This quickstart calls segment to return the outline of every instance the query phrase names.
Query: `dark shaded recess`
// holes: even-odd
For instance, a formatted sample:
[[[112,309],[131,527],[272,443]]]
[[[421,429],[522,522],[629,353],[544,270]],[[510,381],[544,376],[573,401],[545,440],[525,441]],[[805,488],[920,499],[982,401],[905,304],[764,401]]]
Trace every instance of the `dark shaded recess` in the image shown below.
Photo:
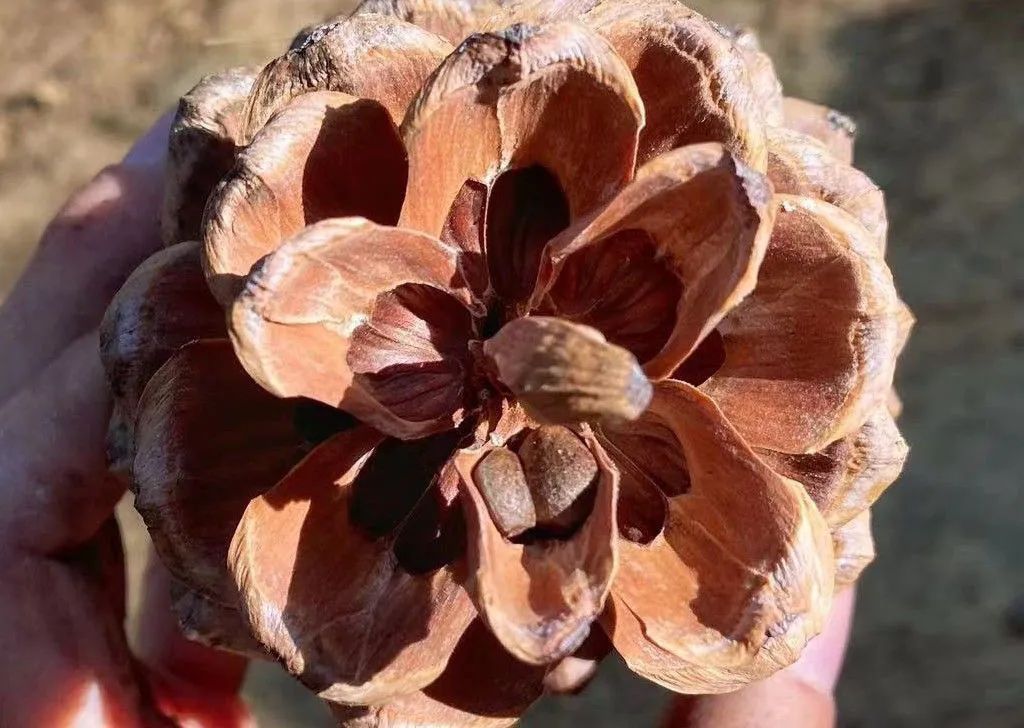
[[[408,421],[420,422],[445,417],[462,405],[464,391],[464,377],[468,370],[462,363],[468,355],[466,345],[472,333],[472,317],[464,305],[447,293],[429,285],[406,283],[377,297],[370,319],[358,327],[353,334],[347,360],[356,376],[356,382],[392,413]],[[445,357],[439,361],[422,361],[423,356],[431,347]]]
[[[403,568],[413,574],[425,574],[457,561],[464,555],[466,548],[466,524],[459,497],[458,476],[453,467],[447,467],[437,477],[413,509],[399,534],[394,547],[395,555]]]
[[[722,368],[726,358],[726,351],[723,337],[718,330],[714,328],[698,346],[671,375],[672,379],[683,381],[695,386],[702,384]]]
[[[408,172],[408,163],[404,147],[386,109],[379,102],[361,98],[353,104],[336,109],[328,109],[318,137],[307,160],[302,179],[302,198],[306,225],[333,217],[361,216],[383,225],[396,225],[404,199]],[[365,140],[354,144],[353,139]]]
[[[343,410],[311,399],[301,398],[296,401],[294,413],[294,421],[295,429],[302,439],[312,447],[325,441],[334,435],[349,429],[358,424],[358,420],[354,416]]]
[[[516,717],[543,692],[542,681],[548,667],[530,665],[515,658],[501,645],[481,620],[477,619],[469,627],[456,647],[445,671],[436,681],[423,690],[426,695],[447,705],[482,716],[495,717]]]
[[[547,242],[568,226],[570,218],[569,204],[559,183],[552,173],[539,165],[507,171],[499,177],[492,186],[486,212],[486,254],[491,283],[494,290],[506,303],[521,303],[532,293],[540,266],[541,254]]]
[[[417,440],[406,441],[390,438],[381,443],[372,453],[353,483],[353,495],[350,508],[350,518],[372,538],[382,538],[392,533],[406,518],[436,480],[438,473],[454,452],[465,433],[460,430],[452,430],[447,432]]]
[[[626,229],[615,233],[569,256],[548,296],[549,302],[556,314],[599,330],[613,343],[629,350],[642,363],[654,357],[669,339],[677,320],[676,310],[684,288],[664,257],[659,256],[656,243],[648,232],[636,229]]]
[[[667,516],[667,506],[664,496],[646,479],[636,477],[635,472],[627,472],[620,479],[620,491],[617,503],[617,519],[620,535],[625,539],[636,543],[647,544],[654,540],[664,527]]]
[[[690,473],[681,448],[674,434],[664,424],[647,419],[629,431],[601,430],[599,439],[620,471],[620,482],[617,516],[620,533],[624,539],[639,543],[649,543],[661,532],[668,514],[666,498],[684,495],[691,489]]]
[[[514,543],[522,545],[531,545],[554,540],[563,541],[571,539],[586,522],[593,510],[597,498],[596,477],[592,484],[576,498],[568,510],[565,517],[569,525],[546,524],[533,527],[516,536],[510,540]]]

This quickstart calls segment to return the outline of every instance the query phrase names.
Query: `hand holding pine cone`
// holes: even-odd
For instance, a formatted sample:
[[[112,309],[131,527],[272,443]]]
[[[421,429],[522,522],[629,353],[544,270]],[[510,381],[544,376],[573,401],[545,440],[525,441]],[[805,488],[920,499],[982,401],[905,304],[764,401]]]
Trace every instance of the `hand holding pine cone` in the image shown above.
[[[836,588],[854,580],[873,555],[868,509],[901,470],[907,449],[893,422],[892,370],[914,319],[898,297],[884,259],[886,216],[882,192],[851,164],[853,126],[833,111],[784,97],[770,61],[750,34],[723,28],[673,1],[366,0],[354,14],[302,32],[288,52],[258,72],[239,68],[205,80],[183,99],[173,131],[163,225],[167,247],[136,270],[113,302],[103,325],[103,356],[117,402],[110,438],[114,466],[127,473],[159,555],[181,584],[175,600],[185,631],[208,644],[279,660],[352,725],[508,725],[540,695],[566,657],[617,650],[633,671],[678,693],[722,693],[767,676],[793,661],[821,627]]]

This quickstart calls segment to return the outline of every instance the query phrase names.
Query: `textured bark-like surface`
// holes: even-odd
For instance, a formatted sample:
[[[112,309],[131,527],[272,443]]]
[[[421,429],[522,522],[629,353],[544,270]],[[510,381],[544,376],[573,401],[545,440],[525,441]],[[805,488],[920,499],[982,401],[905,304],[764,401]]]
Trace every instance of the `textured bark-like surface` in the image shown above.
[[[255,81],[244,111],[243,143],[248,143],[274,114],[295,98],[314,91],[335,91],[377,101],[387,109],[395,124],[400,123],[410,101],[435,67],[451,50],[451,46],[441,38],[414,25],[385,17],[363,17],[357,16],[317,26],[295,47],[266,66]]]
[[[189,242],[172,246],[153,255],[135,270],[115,296],[108,308],[100,327],[100,353],[114,400],[114,410],[107,436],[107,456],[113,471],[124,474],[130,472],[135,445],[135,429],[139,400],[150,379],[178,348],[198,339],[224,339],[227,333],[223,313],[208,291],[202,271],[199,243]]]
[[[487,20],[504,6],[510,4],[513,0],[362,0],[354,13],[358,14],[375,14],[395,17],[428,30],[448,40],[455,47],[470,34],[480,29]]]
[[[709,19],[709,21],[716,29],[726,37],[732,40],[743,55],[753,89],[754,96],[764,115],[764,122],[770,127],[784,125],[785,119],[783,86],[775,70],[775,65],[770,55],[763,50],[759,39],[753,30],[744,26],[725,27]]]
[[[862,573],[874,560],[876,555],[873,535],[871,527],[871,510],[865,510],[833,532],[836,567],[836,588],[851,585],[859,579]]]
[[[268,655],[253,635],[248,623],[243,619],[238,608],[220,603],[181,583],[172,580],[171,589],[172,607],[182,632],[188,639],[203,645],[232,652],[253,659],[267,659]]]

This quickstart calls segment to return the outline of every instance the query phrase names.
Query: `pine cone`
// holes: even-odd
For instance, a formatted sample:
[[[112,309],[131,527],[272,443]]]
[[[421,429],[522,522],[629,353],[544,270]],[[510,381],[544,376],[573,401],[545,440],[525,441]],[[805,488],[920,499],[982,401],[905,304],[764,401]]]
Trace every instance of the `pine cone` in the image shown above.
[[[853,125],[835,112],[784,97],[771,64],[750,33],[723,28],[673,1],[368,0],[351,16],[303,31],[290,50],[260,71],[238,69],[206,79],[183,99],[171,136],[164,227],[167,246],[133,274],[111,306],[103,328],[103,356],[117,402],[110,437],[113,466],[127,472],[160,557],[179,581],[176,600],[185,631],[213,645],[277,659],[353,725],[508,725],[546,689],[573,690],[588,661],[614,648],[635,672],[676,692],[730,691],[790,664],[821,628],[836,587],[854,580],[873,555],[867,509],[899,473],[907,451],[890,413],[892,370],[914,319],[898,297],[884,259],[886,214],[881,190],[851,165]]]

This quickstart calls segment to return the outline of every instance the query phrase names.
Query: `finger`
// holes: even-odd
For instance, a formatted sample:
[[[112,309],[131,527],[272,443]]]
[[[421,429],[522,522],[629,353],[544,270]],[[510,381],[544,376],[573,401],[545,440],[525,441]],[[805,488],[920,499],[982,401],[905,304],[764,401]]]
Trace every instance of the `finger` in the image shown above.
[[[185,638],[180,629],[171,602],[171,578],[150,545],[143,585],[141,619],[138,636],[135,642],[137,656],[149,667],[172,681],[198,686],[215,693],[234,694],[241,688],[247,665],[246,658],[225,651],[213,649]]]
[[[769,678],[732,693],[710,696],[686,696],[676,699],[664,724],[665,728],[773,728],[780,725],[789,728],[829,728],[835,724],[836,716],[832,692],[839,675],[851,624],[854,597],[853,588],[838,594],[828,622],[822,633],[811,641],[798,662]]]
[[[108,726],[112,728],[169,725],[156,712],[146,690],[142,689],[122,631],[123,601],[112,590],[120,582],[121,554],[116,525],[111,517],[94,540],[58,558],[6,550],[0,562],[0,590],[9,597],[0,601],[0,696],[0,723],[11,726]]]
[[[748,686],[734,693],[676,700],[664,728],[774,728],[784,726],[788,728],[831,728],[835,722],[835,708],[831,696],[825,695],[793,676],[781,672],[771,678]]]
[[[150,697],[150,677],[161,708],[194,726],[247,726],[249,716],[235,694],[241,673],[228,660],[210,657],[205,671],[196,671],[201,662],[197,653],[188,664],[179,659],[174,669],[192,673],[196,681],[183,679],[174,671],[161,670],[160,659],[153,661],[158,673],[145,677],[137,670],[124,637],[124,579],[120,552],[109,546],[113,509],[124,487],[106,473],[102,445],[110,407],[94,331],[74,342],[0,409],[0,471],[4,485],[0,492],[0,593],[18,597],[0,600],[0,722],[4,725],[143,725],[163,725]],[[204,684],[217,667],[234,669],[235,676]],[[169,642],[169,624],[162,628]],[[109,543],[98,550],[99,539]],[[164,652],[180,658],[181,652]],[[165,610],[166,622],[174,618]]]
[[[831,694],[839,679],[852,625],[855,601],[855,587],[851,586],[836,594],[828,622],[820,635],[810,641],[799,660],[784,671],[801,680],[824,694]]]
[[[109,395],[99,358],[97,334],[93,331],[81,336],[0,408],[0,472],[4,485],[0,492],[0,546],[5,552],[15,550],[40,555],[59,555],[88,541],[110,515],[124,487],[106,472],[103,444],[110,411]]]
[[[106,169],[72,196],[47,229],[32,259],[0,310],[0,347],[8,354],[0,359],[0,403],[6,400],[36,372],[76,338],[97,325],[107,305],[130,271],[159,247],[158,212],[163,189],[164,157],[171,116],[166,116],[139,140],[121,163]]]

